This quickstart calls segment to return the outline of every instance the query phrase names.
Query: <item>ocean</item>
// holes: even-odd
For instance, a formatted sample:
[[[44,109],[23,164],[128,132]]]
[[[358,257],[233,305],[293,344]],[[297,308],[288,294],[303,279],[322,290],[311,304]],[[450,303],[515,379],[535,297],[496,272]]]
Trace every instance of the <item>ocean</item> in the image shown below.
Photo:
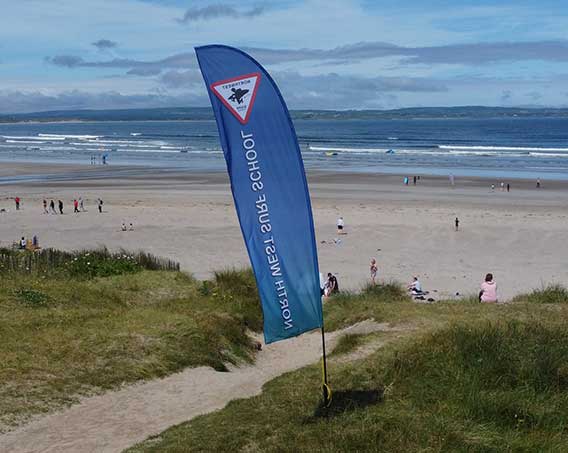
[[[420,175],[445,175],[511,178],[532,178],[568,180],[568,118],[506,118],[500,119],[478,119],[354,120],[345,119],[337,120],[294,120],[305,164],[307,169],[340,172],[363,172]],[[197,121],[147,121],[28,123],[0,124],[0,162],[43,162],[48,163],[101,164],[104,154],[108,165],[146,165],[200,171],[222,171],[225,167],[214,120]]]

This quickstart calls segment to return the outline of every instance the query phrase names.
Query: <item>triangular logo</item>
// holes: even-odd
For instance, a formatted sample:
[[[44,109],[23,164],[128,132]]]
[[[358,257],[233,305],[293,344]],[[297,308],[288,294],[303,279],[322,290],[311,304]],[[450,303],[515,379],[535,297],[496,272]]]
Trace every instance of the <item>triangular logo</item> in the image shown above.
[[[255,99],[261,76],[260,73],[252,73],[225,80],[219,81],[211,84],[212,91],[229,110],[242,124],[246,124],[249,119]]]

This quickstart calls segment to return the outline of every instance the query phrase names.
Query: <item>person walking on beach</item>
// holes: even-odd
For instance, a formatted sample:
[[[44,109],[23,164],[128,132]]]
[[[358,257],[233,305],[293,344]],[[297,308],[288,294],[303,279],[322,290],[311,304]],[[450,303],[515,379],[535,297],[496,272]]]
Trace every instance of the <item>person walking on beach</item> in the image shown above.
[[[55,204],[53,198],[50,202],[49,207],[50,213],[54,214],[58,214],[57,213],[55,209]]]
[[[74,209],[74,213],[79,213],[79,203],[77,199],[74,199],[73,201]]]
[[[487,273],[484,281],[481,285],[481,289],[479,294],[479,298],[480,302],[487,303],[498,303],[497,294],[497,286],[493,279],[493,275],[491,273]]]
[[[81,196],[79,199],[79,201],[80,211],[83,212],[85,211],[84,206],[84,201]]]
[[[455,184],[455,178],[453,174],[450,174],[449,177],[450,186],[453,188]]]
[[[510,192],[510,185],[508,182],[506,186],[507,192]]]
[[[459,224],[460,222],[458,217],[456,217],[454,222],[455,224],[455,231],[458,231],[459,229]]]
[[[373,257],[370,262],[370,275],[372,284],[375,285],[376,283],[376,279],[378,271],[378,268],[375,257],[374,259]]]
[[[98,209],[99,213],[102,213],[103,207],[103,203],[104,203],[102,199],[100,198],[99,197],[97,201],[98,205]]]
[[[409,182],[409,180],[408,176],[405,176],[403,182],[404,180],[404,185],[408,186]]]
[[[49,213],[48,208],[47,200],[45,198],[43,201],[43,209],[45,214],[48,214]]]
[[[413,185],[415,186],[417,182],[417,176],[414,176],[413,179]]]
[[[337,233],[338,235],[345,234],[344,229],[344,222],[343,217],[339,217],[337,221]]]
[[[58,200],[58,206],[60,214],[63,214],[63,210],[64,206],[62,201],[60,200]]]
[[[536,188],[539,189],[541,188],[541,183],[540,178],[537,178],[536,184]]]
[[[19,197],[17,195],[14,200],[15,200],[15,206],[16,210],[19,210],[20,208],[20,201],[21,201]]]

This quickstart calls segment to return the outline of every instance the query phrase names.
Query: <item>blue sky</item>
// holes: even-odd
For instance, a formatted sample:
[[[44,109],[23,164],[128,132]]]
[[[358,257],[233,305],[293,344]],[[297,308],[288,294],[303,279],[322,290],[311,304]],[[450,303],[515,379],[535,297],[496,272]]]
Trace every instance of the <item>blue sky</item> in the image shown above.
[[[275,78],[291,108],[355,109],[469,105],[568,107],[568,5],[554,0],[529,1],[391,0],[226,1],[138,0],[22,0],[3,2],[0,23],[0,113],[61,109],[205,106],[209,102],[195,62],[193,46],[219,42],[244,48],[266,66]]]

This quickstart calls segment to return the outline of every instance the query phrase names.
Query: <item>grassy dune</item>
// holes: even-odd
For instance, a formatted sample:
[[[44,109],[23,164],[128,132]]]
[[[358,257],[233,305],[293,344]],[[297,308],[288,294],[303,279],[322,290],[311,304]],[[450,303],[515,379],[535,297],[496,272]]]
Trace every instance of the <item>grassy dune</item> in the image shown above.
[[[212,282],[197,282],[191,277],[178,271],[146,270],[150,265],[115,263],[113,256],[99,259],[97,272],[87,268],[96,262],[92,253],[83,252],[38,272],[20,271],[0,272],[0,429],[19,423],[31,415],[48,411],[76,401],[79,396],[93,394],[139,380],[160,377],[188,367],[206,365],[225,371],[226,364],[252,360],[254,352],[247,329],[259,330],[261,317],[252,274],[248,271],[229,271],[217,273]],[[69,267],[84,259],[85,271],[69,273]],[[107,276],[95,276],[101,272]]]
[[[370,288],[357,295],[342,295],[326,302],[326,317],[333,328],[369,317],[382,321],[415,326],[416,330],[399,338],[394,332],[386,346],[368,357],[353,363],[331,362],[330,371],[334,392],[334,403],[330,409],[320,408],[320,367],[315,365],[280,377],[268,383],[259,397],[232,402],[224,409],[177,426],[130,449],[131,453],[150,452],[228,451],[267,452],[344,452],[369,451],[394,452],[407,451],[438,452],[568,452],[568,308],[557,297],[544,302],[531,294],[520,297],[515,304],[501,305],[478,304],[472,301],[429,304],[410,303],[395,284],[384,288]],[[339,346],[343,354],[364,343],[364,338],[348,337]]]
[[[320,407],[320,368],[318,364],[280,377],[268,383],[259,397],[234,401],[224,409],[179,425],[133,448],[132,452],[242,451],[255,452],[341,451],[508,452],[568,452],[568,292],[561,286],[550,286],[515,298],[513,303],[502,305],[480,304],[473,298],[429,304],[413,303],[397,283],[368,287],[356,294],[341,294],[326,301],[324,308],[327,330],[334,330],[369,318],[403,328],[405,332],[380,332],[380,340],[387,345],[370,355],[353,362],[342,359],[378,336],[344,336],[330,360],[329,369],[335,400],[330,410]],[[229,270],[216,273],[211,281],[198,281],[176,270],[176,264],[144,254],[112,254],[105,250],[73,253],[46,252],[37,255],[0,250],[0,430],[24,421],[32,415],[50,411],[77,401],[82,396],[103,392],[139,380],[160,377],[188,367],[204,365],[225,371],[227,364],[253,361],[254,349],[247,329],[259,331],[263,325],[252,272]]]

